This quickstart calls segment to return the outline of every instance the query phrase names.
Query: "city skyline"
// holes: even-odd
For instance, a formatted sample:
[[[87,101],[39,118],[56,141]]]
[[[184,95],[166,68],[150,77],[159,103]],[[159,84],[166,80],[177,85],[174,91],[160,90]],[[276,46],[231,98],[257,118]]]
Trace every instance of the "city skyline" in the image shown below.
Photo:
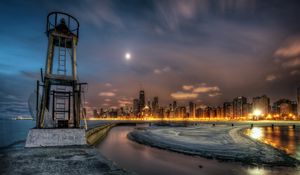
[[[24,113],[28,113],[27,106],[28,97],[33,93],[34,83],[40,76],[39,70],[44,65],[47,46],[44,17],[52,10],[64,11],[78,18],[81,23],[80,35],[78,49],[78,70],[81,74],[79,78],[90,82],[86,98],[87,105],[91,107],[106,104],[110,106],[117,106],[131,102],[135,95],[135,91],[139,90],[141,86],[147,91],[149,96],[159,96],[161,103],[168,104],[169,101],[182,99],[195,101],[199,100],[209,105],[220,105],[224,102],[241,95],[249,97],[266,94],[272,99],[286,98],[295,100],[295,88],[299,85],[300,73],[299,46],[300,40],[299,36],[300,26],[298,22],[300,15],[298,8],[300,2],[295,0],[262,2],[249,0],[241,1],[210,1],[206,0],[196,1],[126,1],[126,3],[119,1],[75,1],[71,4],[67,1],[32,1],[24,3],[18,0],[0,2],[0,19],[5,24],[0,33],[1,40],[0,79],[3,83],[0,89],[0,111],[3,116],[17,115],[14,109],[16,105]]]
[[[161,119],[166,118],[171,120],[176,119],[207,119],[245,120],[296,120],[300,120],[300,87],[297,88],[296,96],[297,100],[295,101],[285,98],[277,99],[272,102],[267,95],[256,96],[251,98],[242,96],[235,97],[230,100],[223,102],[222,105],[212,106],[204,104],[205,103],[191,101],[179,102],[175,100],[163,105],[159,103],[159,97],[155,95],[152,99],[146,96],[145,90],[140,90],[138,97],[133,99],[132,102],[122,106],[112,108],[100,106],[101,107],[88,108],[88,117],[101,118],[106,118],[133,119],[143,118],[148,120],[151,119]]]

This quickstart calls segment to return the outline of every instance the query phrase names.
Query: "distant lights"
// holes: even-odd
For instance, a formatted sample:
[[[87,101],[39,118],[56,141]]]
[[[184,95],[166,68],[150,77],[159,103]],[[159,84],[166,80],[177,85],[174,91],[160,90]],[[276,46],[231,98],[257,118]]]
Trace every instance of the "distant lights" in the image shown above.
[[[261,116],[262,115],[262,111],[258,109],[256,109],[253,111],[253,115],[256,116]]]

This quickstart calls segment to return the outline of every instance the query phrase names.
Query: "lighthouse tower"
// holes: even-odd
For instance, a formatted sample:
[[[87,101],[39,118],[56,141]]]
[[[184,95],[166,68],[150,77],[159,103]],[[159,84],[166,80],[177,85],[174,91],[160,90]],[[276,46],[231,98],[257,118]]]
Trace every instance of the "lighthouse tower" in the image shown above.
[[[84,130],[80,129],[80,120],[83,113],[81,109],[82,107],[81,103],[82,85],[87,83],[80,83],[77,76],[77,61],[76,52],[79,36],[79,23],[77,19],[68,14],[60,12],[53,12],[47,15],[46,35],[48,39],[48,47],[44,72],[41,72],[42,76],[41,81],[37,81],[36,110],[36,129],[33,129],[29,132],[26,144],[29,147],[38,145],[51,146],[56,146],[68,144],[77,145],[79,140],[80,144],[85,143],[85,138],[80,138],[85,136]],[[63,143],[66,137],[70,139],[67,143]]]

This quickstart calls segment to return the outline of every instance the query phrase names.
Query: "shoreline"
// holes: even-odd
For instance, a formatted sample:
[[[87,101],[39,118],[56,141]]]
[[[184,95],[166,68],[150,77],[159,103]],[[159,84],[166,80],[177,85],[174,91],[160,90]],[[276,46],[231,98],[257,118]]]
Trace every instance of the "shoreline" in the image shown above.
[[[277,151],[286,161],[274,163],[275,162],[269,163],[256,161],[256,162],[250,159],[250,162],[246,159],[238,158],[239,157],[234,158],[224,157],[216,155],[212,152],[211,151],[212,155],[204,150],[203,151],[195,150],[188,148],[185,150],[181,148],[183,147],[177,146],[176,148],[176,143],[172,144],[168,144],[160,142],[161,143],[155,143],[155,139],[152,140],[148,138],[143,138],[143,133],[141,133],[147,131],[147,129],[137,130],[137,129],[129,133],[128,132],[127,138],[137,143],[169,151],[175,152],[192,156],[197,156],[209,159],[215,159],[219,161],[224,161],[240,163],[243,165],[263,167],[295,167],[300,168],[300,162],[299,160],[294,158],[287,154],[283,151],[272,146],[257,140],[255,140],[244,134],[243,131],[247,129],[248,127],[244,125],[241,125],[240,128],[233,128],[228,132],[230,132],[235,129],[237,129],[238,130],[234,133],[239,135],[237,136],[248,140],[255,143],[255,144],[269,148]],[[140,134],[135,133],[140,132]],[[264,126],[266,125],[262,125],[260,126]],[[144,137],[148,137],[146,136],[144,135]],[[285,126],[287,125],[282,125]]]

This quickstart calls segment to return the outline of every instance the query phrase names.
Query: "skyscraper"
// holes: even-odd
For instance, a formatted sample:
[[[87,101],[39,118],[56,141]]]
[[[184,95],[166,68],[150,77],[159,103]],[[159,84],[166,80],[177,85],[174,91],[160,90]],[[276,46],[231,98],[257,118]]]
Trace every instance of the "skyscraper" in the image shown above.
[[[152,112],[154,116],[158,116],[158,112],[159,106],[158,101],[158,97],[157,96],[155,97],[154,98],[152,102]]]
[[[139,106],[139,100],[138,99],[134,99],[133,102],[133,113],[136,117],[138,115],[140,111],[138,110],[140,109]]]
[[[195,117],[195,104],[193,102],[189,102],[189,117]]]
[[[233,114],[234,118],[237,118],[242,117],[244,112],[243,113],[244,109],[243,108],[244,104],[248,103],[247,102],[247,98],[242,96],[241,96],[234,98],[233,103]]]
[[[232,118],[233,116],[233,103],[231,102],[224,102],[223,105],[223,110],[224,108],[223,113],[225,114],[223,114],[225,118]]]
[[[173,101],[173,111],[175,111],[177,107],[177,102],[175,101]]]
[[[140,90],[139,95],[139,111],[142,111],[145,106],[145,91],[144,90]]]
[[[258,97],[254,97],[253,100],[253,110],[259,110],[263,113],[261,114],[267,115],[270,111],[270,99],[265,95]]]
[[[300,85],[297,89],[297,109],[298,115],[298,119],[300,119]]]

